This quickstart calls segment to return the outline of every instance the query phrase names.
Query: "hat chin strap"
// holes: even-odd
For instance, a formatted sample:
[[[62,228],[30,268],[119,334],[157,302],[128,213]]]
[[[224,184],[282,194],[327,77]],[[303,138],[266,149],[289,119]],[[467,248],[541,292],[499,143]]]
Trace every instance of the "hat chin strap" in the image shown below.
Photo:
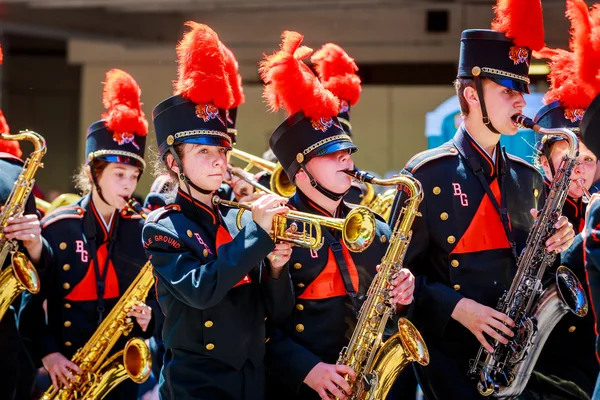
[[[90,170],[92,178],[92,182],[102,202],[111,207],[116,208],[118,208],[112,205],[104,198],[100,185],[99,185],[97,177],[93,163],[90,163]]]
[[[185,174],[183,169],[183,165],[179,157],[176,153],[172,146],[170,147],[170,151],[180,171],[179,176],[180,180],[184,182],[189,193],[191,196],[190,186],[199,192],[203,194],[208,195],[215,191],[204,189],[193,183]]]
[[[484,99],[483,93],[483,89],[480,77],[475,75],[474,79],[477,92],[479,98],[482,115],[482,120],[483,122],[489,130],[496,134],[501,134],[493,125],[488,115]]]
[[[327,189],[317,182],[314,178],[308,171],[304,164],[305,163],[301,163],[301,167],[310,179],[311,186],[325,196],[334,201],[339,201],[348,193],[349,189],[343,193],[336,193],[331,191]]]

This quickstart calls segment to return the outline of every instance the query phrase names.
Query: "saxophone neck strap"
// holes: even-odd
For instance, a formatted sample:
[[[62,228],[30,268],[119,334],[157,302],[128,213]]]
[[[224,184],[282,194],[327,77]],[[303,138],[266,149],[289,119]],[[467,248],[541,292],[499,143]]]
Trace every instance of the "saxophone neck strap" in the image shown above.
[[[464,141],[453,139],[454,145],[462,156],[469,168],[478,179],[482,187],[499,215],[508,241],[514,258],[517,259],[516,243],[510,225],[510,221],[507,208],[507,191],[504,184],[506,173],[506,161],[507,157],[504,148],[501,154],[496,155],[500,158],[502,154],[504,159],[498,172],[498,181],[501,197],[501,203],[499,204],[484,174],[484,170],[477,155],[473,151],[472,147],[464,142],[466,139],[463,134]]]

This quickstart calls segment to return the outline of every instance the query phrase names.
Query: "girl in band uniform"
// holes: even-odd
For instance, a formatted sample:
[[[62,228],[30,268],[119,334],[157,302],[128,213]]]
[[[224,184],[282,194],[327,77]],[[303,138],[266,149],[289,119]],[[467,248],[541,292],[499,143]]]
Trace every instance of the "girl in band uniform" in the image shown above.
[[[292,251],[289,244],[274,244],[270,234],[274,216],[286,212],[285,199],[267,194],[252,204],[252,213],[245,213],[241,231],[236,225],[237,209],[214,205],[211,200],[223,181],[227,166],[227,151],[231,149],[231,138],[227,133],[226,110],[231,104],[231,89],[226,78],[223,55],[216,33],[207,26],[191,22],[186,25],[191,28],[178,47],[179,71],[176,94],[156,106],[153,116],[160,156],[164,166],[179,186],[173,203],[150,214],[143,231],[144,245],[156,272],[158,297],[165,318],[163,330],[165,353],[159,391],[162,399],[264,399],[264,374],[265,322],[267,318],[280,319],[292,310],[293,297],[287,264]]]

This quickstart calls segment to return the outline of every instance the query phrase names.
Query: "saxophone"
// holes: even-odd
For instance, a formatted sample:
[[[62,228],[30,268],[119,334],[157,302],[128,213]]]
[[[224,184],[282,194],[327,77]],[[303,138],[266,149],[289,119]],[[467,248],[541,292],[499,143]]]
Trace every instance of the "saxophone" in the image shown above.
[[[39,278],[36,270],[24,253],[18,251],[19,246],[17,241],[7,239],[3,231],[7,224],[9,218],[19,216],[23,213],[25,205],[35,183],[34,177],[37,169],[44,166],[41,161],[46,152],[46,142],[44,138],[35,132],[26,130],[14,135],[0,134],[0,140],[28,140],[34,144],[34,150],[26,161],[15,183],[0,215],[0,268],[4,265],[7,255],[11,254],[11,264],[0,273],[0,321],[13,301],[25,290],[34,294],[39,292],[40,288]]]
[[[394,226],[388,249],[381,262],[379,271],[368,289],[367,297],[359,312],[357,325],[347,346],[342,349],[337,364],[351,367],[356,372],[357,378],[354,382],[346,378],[353,392],[347,399],[371,399],[376,400],[385,399],[392,385],[402,370],[411,362],[415,361],[422,365],[429,364],[429,354],[423,339],[414,325],[404,318],[399,319],[397,332],[384,342],[382,338],[387,321],[395,311],[395,307],[390,301],[392,296],[389,287],[402,266],[402,262],[412,235],[411,227],[415,217],[419,216],[418,207],[423,198],[423,191],[419,181],[409,176],[399,175],[389,179],[378,179],[364,172],[348,171],[347,173],[356,179],[369,181],[369,183],[395,186],[404,185],[409,189],[411,197],[407,201],[407,205],[402,211]]]
[[[123,349],[107,359],[109,353],[122,335],[128,336],[133,328],[133,321],[127,315],[133,306],[143,303],[154,283],[153,268],[150,262],[148,261],[111,311],[98,327],[87,343],[75,353],[71,361],[80,367],[83,373],[77,377],[77,381],[62,389],[56,390],[52,385],[43,395],[40,400],[69,400],[73,399],[90,400],[102,399],[120,383],[129,378],[138,383],[143,383],[150,376],[152,364],[150,350],[143,340],[139,338],[133,338],[128,341]],[[128,206],[134,211],[140,204],[129,199]]]
[[[583,287],[573,272],[563,266],[557,269],[555,282],[544,289],[542,285],[542,278],[547,267],[552,265],[556,257],[556,253],[546,253],[545,242],[555,231],[554,226],[560,216],[571,182],[570,176],[577,162],[578,148],[577,136],[567,129],[545,129],[540,127],[527,117],[521,115],[512,118],[520,125],[543,134],[555,135],[567,140],[569,149],[556,172],[546,202],[527,238],[526,245],[517,262],[517,272],[508,291],[503,294],[498,303],[497,310],[509,316],[515,323],[515,337],[508,338],[508,345],[493,341],[494,352],[488,353],[482,346],[469,369],[469,374],[478,378],[477,388],[480,394],[505,399],[514,399],[522,393],[528,381],[545,342],[555,326],[568,311],[580,316],[586,316],[588,309],[588,303]]]

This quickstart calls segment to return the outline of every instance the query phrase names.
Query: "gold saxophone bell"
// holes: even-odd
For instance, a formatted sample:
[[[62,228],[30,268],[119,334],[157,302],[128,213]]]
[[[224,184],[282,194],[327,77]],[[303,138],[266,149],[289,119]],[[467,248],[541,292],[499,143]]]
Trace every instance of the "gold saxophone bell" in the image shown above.
[[[96,374],[100,379],[94,382],[81,398],[83,400],[95,400],[105,398],[114,387],[129,378],[139,384],[145,382],[151,374],[152,362],[151,354],[150,350],[144,341],[139,338],[132,338],[126,344],[123,350],[116,353],[111,357],[101,366]]]
[[[0,273],[0,320],[1,320],[13,301],[25,290],[37,295],[40,289],[40,281],[36,270],[27,257],[22,252],[16,251],[12,254],[11,264]]]
[[[271,174],[270,185],[272,191],[281,196],[289,198],[295,194],[296,188],[290,181],[282,167],[279,163],[274,163],[253,155],[234,148],[229,153],[233,156],[247,163],[246,167],[244,169],[245,171],[249,171],[254,167],[258,168]]]
[[[303,212],[289,211],[284,215],[278,215],[274,217],[271,237],[276,242],[285,242],[294,244],[300,247],[309,248],[317,252],[322,246],[324,241],[322,235],[322,226],[341,231],[343,241],[350,252],[362,252],[372,243],[376,233],[376,221],[372,212],[364,207],[356,207],[347,215],[345,219],[325,217]],[[237,229],[242,229],[242,218],[244,211],[251,210],[251,206],[246,204],[221,199],[215,195],[211,201],[216,205],[221,204],[226,206],[240,209],[236,218]],[[303,223],[303,229],[299,231],[295,229],[289,229],[288,225],[290,221],[294,223]]]

